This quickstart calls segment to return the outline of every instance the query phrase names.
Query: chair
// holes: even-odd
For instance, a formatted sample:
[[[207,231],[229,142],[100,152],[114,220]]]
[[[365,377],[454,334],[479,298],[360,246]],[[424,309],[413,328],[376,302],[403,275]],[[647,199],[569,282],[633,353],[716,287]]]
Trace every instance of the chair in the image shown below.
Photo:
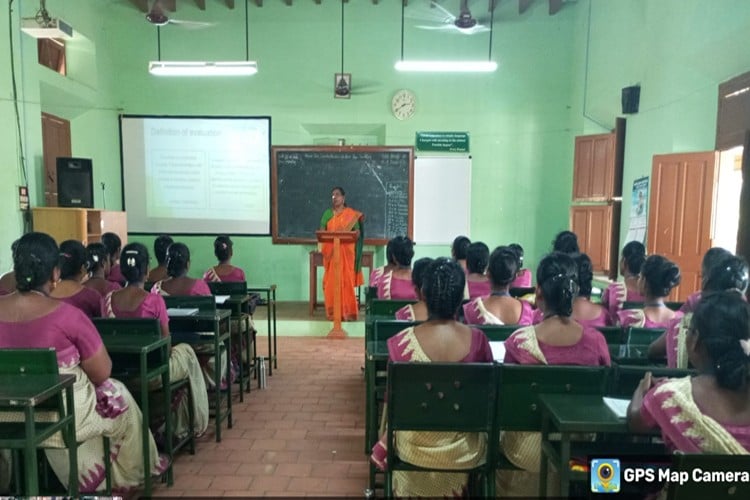
[[[365,323],[365,342],[372,340],[373,324],[376,319],[384,319],[388,320],[395,319],[395,312],[406,305],[415,303],[415,300],[394,300],[376,299],[377,298],[370,300],[369,307],[369,311],[366,312]]]
[[[372,341],[378,342],[382,341],[386,341],[400,332],[410,327],[419,325],[422,322],[390,320],[384,320],[378,319],[374,321],[373,328]]]
[[[534,294],[536,290],[536,287],[513,287],[509,289],[510,296],[516,298],[520,298],[530,294]]]
[[[496,384],[493,365],[486,363],[397,363],[389,364],[388,372],[387,439],[387,457],[388,467],[385,478],[385,495],[392,498],[392,474],[394,470],[417,471],[469,472],[480,475],[483,482],[481,496],[494,496],[494,462],[490,450],[494,449],[493,443],[497,440],[494,424]],[[470,469],[438,469],[420,466],[402,461],[398,455],[395,443],[395,432],[406,431],[446,431],[486,433],[488,437],[486,462]]]
[[[607,392],[610,396],[630,399],[636,388],[647,372],[651,372],[653,377],[658,378],[679,378],[698,374],[696,370],[691,370],[649,366],[623,365],[616,365],[613,369],[613,375]]]
[[[693,471],[700,470],[706,472],[724,472],[728,471],[741,472],[750,471],[750,455],[718,455],[696,454],[674,454],[672,471],[686,472],[690,480],[683,484],[676,482],[670,482],[667,491],[667,500],[687,500],[717,498],[750,498],[750,483],[739,481],[696,482],[692,480]]]
[[[619,326],[601,326],[595,328],[601,332],[604,336],[608,345],[615,345],[623,343],[623,329]]]
[[[674,311],[678,311],[683,306],[684,302],[680,301],[665,301],[665,306]]]
[[[644,303],[640,301],[625,301],[623,304],[623,309],[641,309],[644,307]],[[664,301],[665,306],[674,311],[678,311],[682,306],[684,302],[678,301]]]
[[[149,381],[161,376],[165,417],[168,421],[166,428],[167,452],[171,458],[176,451],[188,445],[191,454],[195,453],[193,398],[188,379],[173,381],[169,380],[169,340],[162,337],[161,325],[156,318],[93,318],[92,320],[110,354],[113,365],[113,376],[123,380],[131,390],[142,411],[144,420],[143,433],[149,432],[149,423],[154,415],[150,408],[157,406],[158,400],[152,402],[152,392],[149,387]],[[171,410],[173,394],[179,390],[186,390],[188,397],[187,404],[188,408],[189,430],[187,436],[177,442],[174,433],[174,416]],[[167,477],[168,485],[172,485],[172,471],[170,467]],[[164,387],[164,379],[169,381]],[[144,436],[144,448],[147,440]]]
[[[238,336],[241,342],[232,345],[239,346],[238,362],[240,385],[243,389],[240,393],[240,402],[244,402],[244,392],[250,392],[250,372],[257,370],[257,347],[252,334],[252,315],[260,295],[256,294],[248,295],[247,284],[245,280],[240,282],[209,282],[208,286],[214,296],[225,295],[230,296],[230,307],[232,311],[231,324],[232,334]],[[242,299],[236,304],[231,302],[233,297],[238,297]],[[247,362],[247,369],[242,365]],[[246,361],[241,358],[245,355]],[[253,353],[251,357],[251,344]],[[242,353],[244,342],[244,353]]]
[[[13,449],[15,458],[17,451],[23,451],[24,490],[16,493],[30,496],[39,494],[39,488],[36,452],[38,448],[59,448],[55,443],[44,443],[50,438],[61,432],[64,445],[69,451],[70,468],[68,494],[78,496],[78,476],[76,431],[72,384],[51,394],[46,394],[50,389],[58,384],[60,379],[55,348],[45,349],[0,349],[0,377],[4,379],[0,393],[1,404],[0,412],[18,415],[18,421],[0,422],[0,449]],[[108,446],[106,446],[104,459],[108,491],[111,487]],[[16,488],[20,487],[20,476],[17,465],[14,469]],[[56,414],[52,422],[49,417],[49,413]]]
[[[641,345],[649,345],[663,334],[665,330],[664,328],[629,327],[627,331],[626,342],[628,345],[632,345],[636,344]]]
[[[470,327],[478,329],[485,333],[489,341],[505,341],[514,332],[522,327],[519,325],[503,325],[483,324],[481,325],[469,325]]]
[[[542,417],[539,405],[539,395],[544,394],[583,394],[604,395],[607,387],[610,367],[600,366],[562,366],[498,364],[497,427],[498,432],[540,432],[542,427]],[[495,461],[497,469],[519,470],[504,454],[499,445]]]

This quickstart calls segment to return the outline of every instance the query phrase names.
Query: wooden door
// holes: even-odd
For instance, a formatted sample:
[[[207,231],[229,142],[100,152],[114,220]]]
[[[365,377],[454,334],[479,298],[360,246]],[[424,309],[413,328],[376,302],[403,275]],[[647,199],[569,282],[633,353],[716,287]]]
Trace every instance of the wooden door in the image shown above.
[[[51,114],[42,113],[42,129],[43,151],[44,174],[45,180],[45,200],[46,206],[54,207],[58,206],[56,163],[56,157],[68,157],[72,156],[70,125],[69,121]]]
[[[619,202],[613,202],[608,204],[598,205],[578,205],[570,208],[570,229],[577,235],[581,249],[591,258],[593,268],[596,273],[604,273],[609,275],[614,269],[616,273],[616,260],[612,262],[612,235],[620,232],[613,230],[613,223],[619,228]]]
[[[616,133],[576,136],[575,142],[573,201],[608,201],[615,195],[616,148]]]
[[[717,186],[719,153],[715,151],[692,153],[680,153],[654,156],[652,164],[651,191],[649,209],[648,242],[648,254],[661,254],[679,265],[681,272],[681,285],[672,292],[670,299],[682,301],[692,292],[700,289],[700,279],[701,262],[704,254],[712,245],[712,230],[713,212]]]

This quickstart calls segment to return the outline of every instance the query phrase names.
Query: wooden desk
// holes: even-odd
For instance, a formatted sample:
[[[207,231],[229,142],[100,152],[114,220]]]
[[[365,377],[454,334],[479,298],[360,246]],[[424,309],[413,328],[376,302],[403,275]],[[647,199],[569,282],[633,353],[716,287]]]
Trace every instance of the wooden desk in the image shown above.
[[[231,351],[231,334],[230,321],[231,311],[226,309],[219,309],[212,313],[198,312],[197,314],[186,316],[170,316],[169,325],[172,339],[175,344],[183,342],[194,346],[199,345],[212,345],[216,359],[214,370],[214,379],[216,386],[214,391],[215,399],[214,412],[215,410],[216,441],[221,442],[221,422],[227,418],[228,428],[232,428],[231,363],[229,358]],[[223,342],[227,358],[226,371],[227,389],[221,390],[221,352],[220,347]],[[222,412],[222,398],[226,398],[226,411]]]
[[[588,471],[571,474],[569,464],[571,456],[571,441],[575,440],[574,434],[598,433],[630,435],[626,420],[617,416],[604,402],[601,396],[593,395],[558,394],[543,394],[539,396],[542,414],[541,453],[539,491],[539,497],[546,497],[548,460],[557,468],[560,480],[560,494],[564,497],[568,495],[570,480],[574,478],[586,481],[590,478]],[[631,453],[644,455],[666,453],[662,444],[609,442],[597,447],[597,443],[586,442],[584,445],[590,454],[613,453],[620,455]],[[560,433],[560,443],[550,441],[551,433]]]
[[[318,303],[317,298],[317,292],[318,288],[317,281],[317,267],[323,267],[323,257],[321,252],[317,251],[309,251],[309,312],[310,316],[314,315],[315,308],[322,304]],[[372,251],[363,251],[361,258],[361,268],[367,268],[370,272],[373,268],[374,255]]]
[[[70,471],[68,495],[78,496],[78,477],[74,390],[75,375],[70,374],[58,375],[46,374],[16,375],[0,375],[0,410],[23,412],[24,422],[4,422],[0,424],[0,437],[4,445],[16,449],[24,449],[24,469],[25,473],[24,496],[35,496],[39,494],[36,448],[46,440],[62,430],[68,452]],[[51,407],[43,404],[55,396],[61,398],[64,391],[66,408],[59,402],[60,419],[54,422],[45,422],[37,421],[36,416],[37,407],[41,406],[40,411],[50,411]]]
[[[171,405],[171,396],[169,370],[169,355],[170,337],[155,338],[151,336],[128,332],[126,326],[119,330],[99,329],[102,340],[109,353],[117,360],[117,356],[121,355],[137,357],[139,370],[137,374],[124,374],[128,378],[138,376],[140,385],[140,406],[142,414],[142,432],[144,463],[144,493],[147,497],[151,495],[152,481],[150,470],[149,440],[150,432],[149,382],[152,378],[161,377],[165,409],[168,413]],[[172,447],[172,420],[168,414],[165,419],[166,453],[172,459],[174,453]],[[168,486],[173,486],[173,471],[171,463],[167,475]],[[115,366],[115,370],[125,368],[121,366]],[[150,355],[155,352],[155,356]]]

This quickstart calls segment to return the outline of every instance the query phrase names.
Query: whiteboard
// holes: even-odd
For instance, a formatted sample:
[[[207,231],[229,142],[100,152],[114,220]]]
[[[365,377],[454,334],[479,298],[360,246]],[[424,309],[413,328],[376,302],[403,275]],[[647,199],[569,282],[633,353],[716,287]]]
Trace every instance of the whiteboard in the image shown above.
[[[471,196],[471,157],[446,157],[422,156],[416,158],[414,164],[414,241],[418,244],[450,244],[457,235],[470,235]]]

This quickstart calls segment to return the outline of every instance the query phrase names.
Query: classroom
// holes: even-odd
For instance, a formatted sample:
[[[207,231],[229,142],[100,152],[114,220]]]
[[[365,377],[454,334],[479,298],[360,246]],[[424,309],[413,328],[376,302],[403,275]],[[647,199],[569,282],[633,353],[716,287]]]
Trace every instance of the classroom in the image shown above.
[[[0,11],[0,138],[0,271],[13,269],[11,244],[32,229],[31,208],[49,206],[56,188],[49,178],[44,150],[66,151],[66,156],[92,159],[94,208],[128,212],[122,164],[122,117],[269,117],[271,147],[416,147],[417,133],[466,133],[469,148],[461,153],[414,152],[416,157],[469,158],[468,194],[455,209],[467,214],[466,235],[493,248],[515,242],[523,244],[525,267],[535,272],[559,231],[571,229],[572,209],[591,205],[573,201],[576,138],[626,129],[621,146],[621,192],[614,196],[618,210],[611,221],[612,245],[604,259],[615,266],[595,271],[594,286],[604,290],[616,275],[622,248],[632,237],[631,215],[639,210],[634,184],[653,175],[654,156],[718,151],[722,166],[733,164],[736,180],[748,167],[741,150],[746,138],[720,149],[718,117],[722,109],[721,84],[748,77],[750,55],[744,49],[750,24],[750,3],[741,0],[443,0],[93,0],[11,0]],[[270,229],[262,234],[232,233],[234,264],[246,270],[249,285],[273,286],[280,312],[277,328],[280,345],[278,377],[284,377],[284,349],[294,348],[290,338],[307,337],[306,343],[323,339],[330,328],[319,308],[308,322],[312,243],[275,243]],[[741,180],[716,197],[721,214],[710,219],[712,242],[750,260],[750,235],[744,230],[748,208],[740,205]],[[148,73],[149,61],[256,61],[257,74],[237,77],[161,77]],[[408,60],[495,61],[498,68],[489,72],[412,72],[396,70],[395,63]],[[44,10],[75,30],[60,50],[21,29]],[[190,248],[192,277],[216,264],[212,231],[172,235]],[[450,256],[452,240],[422,242],[414,237],[414,259]],[[358,372],[368,328],[364,310],[359,321],[344,324],[351,338],[356,340],[354,370]],[[484,29],[458,29],[440,13],[455,15],[466,6]],[[365,245],[376,267],[386,263],[385,244]],[[400,94],[413,99],[413,113],[399,116],[393,101]],[[258,309],[258,349],[266,353],[265,309]],[[129,233],[126,241],[151,247],[158,230],[148,234]],[[348,98],[336,97],[339,72],[350,75]],[[65,55],[54,70],[39,63],[57,49]],[[320,214],[330,205],[327,193],[309,204]],[[625,93],[632,99],[632,89],[639,89],[636,109],[625,110]],[[68,132],[52,137],[44,130],[59,123]],[[313,268],[322,303],[322,269]],[[451,210],[450,194],[436,204]],[[694,276],[682,278],[700,284],[697,263]],[[153,18],[158,9],[170,22]],[[357,209],[357,198],[347,197],[348,204]],[[294,320],[282,317],[289,310]]]

